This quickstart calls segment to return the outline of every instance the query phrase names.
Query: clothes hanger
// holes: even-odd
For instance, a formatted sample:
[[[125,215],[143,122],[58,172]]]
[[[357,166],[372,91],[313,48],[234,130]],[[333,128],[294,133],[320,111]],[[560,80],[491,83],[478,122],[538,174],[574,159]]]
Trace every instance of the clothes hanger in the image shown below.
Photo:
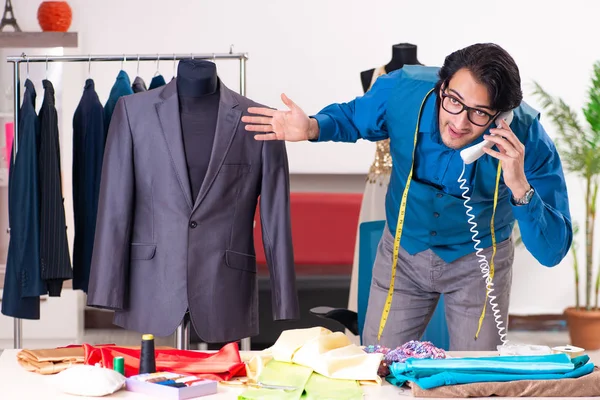
[[[154,75],[154,77],[156,77],[160,75],[159,66],[160,57],[158,53],[157,55],[156,66],[156,71]]]
[[[174,52],[173,57],[173,78],[177,77],[176,76],[176,56]]]

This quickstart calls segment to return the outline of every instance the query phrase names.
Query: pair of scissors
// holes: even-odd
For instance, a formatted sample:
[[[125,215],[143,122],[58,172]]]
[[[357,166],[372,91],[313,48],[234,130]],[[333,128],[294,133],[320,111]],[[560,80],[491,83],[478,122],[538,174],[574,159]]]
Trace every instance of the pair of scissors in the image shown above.
[[[230,386],[245,386],[262,388],[289,391],[300,389],[298,387],[281,385],[267,384],[259,382],[252,382],[246,379],[236,379],[238,380],[223,381],[219,383]]]
[[[292,386],[279,385],[275,385],[265,384],[260,382],[256,383],[252,383],[248,382],[247,385],[250,386],[263,388],[268,389],[277,389],[287,391],[291,391],[296,390],[299,388]]]

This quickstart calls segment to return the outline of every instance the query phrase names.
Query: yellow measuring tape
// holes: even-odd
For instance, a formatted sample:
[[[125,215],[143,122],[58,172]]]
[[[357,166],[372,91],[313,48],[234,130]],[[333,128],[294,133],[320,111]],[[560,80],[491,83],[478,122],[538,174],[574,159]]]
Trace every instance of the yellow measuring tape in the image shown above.
[[[390,312],[394,290],[399,250],[405,216],[407,199],[410,186],[412,179],[414,163],[414,156],[416,148],[422,110],[426,100],[434,89],[432,89],[426,94],[421,103],[415,129],[411,163],[411,167],[407,179],[406,185],[402,195],[394,241],[392,266],[390,283],[380,322],[378,333],[378,341],[380,340]],[[493,224],[497,201],[501,166],[499,162],[497,174],[491,225],[493,251],[490,266],[490,275],[493,280],[494,268],[493,260],[496,252],[496,248],[494,228]],[[478,335],[484,318],[487,300],[487,290],[486,292],[486,299],[480,320],[476,336]]]
[[[494,260],[496,253],[496,241],[494,225],[494,220],[497,203],[499,187],[499,182],[501,174],[501,162],[499,159],[497,170],[495,185],[494,201],[493,206],[493,210],[490,224],[492,241],[492,254],[490,262],[490,279],[493,280],[494,276]],[[475,339],[477,339],[482,326],[483,320],[484,320],[488,297],[487,286],[486,284],[486,297],[483,308],[482,313],[479,319],[477,333],[476,331]]]

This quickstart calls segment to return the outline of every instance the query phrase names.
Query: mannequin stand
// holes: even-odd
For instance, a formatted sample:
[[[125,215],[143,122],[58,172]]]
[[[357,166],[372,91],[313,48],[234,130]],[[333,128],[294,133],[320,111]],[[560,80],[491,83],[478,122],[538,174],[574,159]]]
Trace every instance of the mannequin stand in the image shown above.
[[[176,348],[180,350],[190,350],[190,322],[189,315],[187,312],[183,321],[178,327],[176,331]],[[249,337],[241,339],[241,351],[251,351],[251,341]],[[206,347],[203,343],[199,347]]]
[[[176,331],[176,345],[177,349],[182,350],[189,350],[190,346],[190,322],[187,312],[184,320],[178,327]]]

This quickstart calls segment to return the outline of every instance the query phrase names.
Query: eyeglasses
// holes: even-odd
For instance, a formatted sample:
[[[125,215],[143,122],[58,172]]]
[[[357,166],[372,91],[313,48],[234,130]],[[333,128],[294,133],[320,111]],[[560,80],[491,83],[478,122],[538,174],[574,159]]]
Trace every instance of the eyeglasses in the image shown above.
[[[480,126],[486,126],[497,114],[493,115],[487,112],[480,109],[474,108],[467,106],[454,96],[447,94],[442,92],[441,96],[442,98],[442,108],[450,114],[457,115],[461,113],[466,110],[469,121],[475,125]]]

